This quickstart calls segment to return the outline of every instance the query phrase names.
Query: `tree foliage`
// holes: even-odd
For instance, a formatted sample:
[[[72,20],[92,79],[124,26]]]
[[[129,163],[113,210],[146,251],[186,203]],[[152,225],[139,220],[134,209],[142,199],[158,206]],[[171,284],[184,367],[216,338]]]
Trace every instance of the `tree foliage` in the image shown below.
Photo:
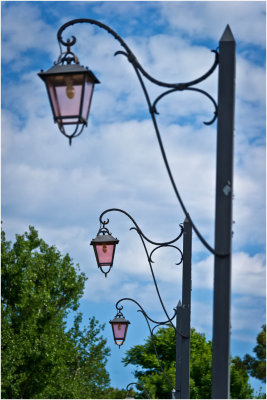
[[[119,389],[110,387],[105,391],[104,396],[103,398],[108,399],[125,399],[127,395],[128,397],[129,392],[128,392],[124,389]]]
[[[66,330],[66,317],[70,311],[77,311],[79,304],[79,300],[82,295],[86,278],[84,274],[79,272],[79,267],[74,265],[68,254],[63,257],[55,247],[47,245],[43,240],[38,237],[38,233],[33,227],[29,227],[29,231],[22,235],[16,235],[16,240],[13,245],[6,240],[5,233],[2,231],[2,323],[1,327],[2,333],[2,398],[84,398],[101,397],[109,385],[109,376],[105,367],[110,350],[106,346],[106,341],[100,334],[103,328],[94,317],[89,319],[88,327],[81,329],[82,315],[76,313],[72,329]]]
[[[154,340],[163,369],[167,377],[167,380],[162,373],[154,351],[153,343],[151,337],[147,339],[144,345],[137,345],[128,350],[123,360],[124,365],[132,364],[137,367],[135,372],[135,376],[138,380],[147,390],[152,398],[171,398],[171,393],[172,389],[175,385],[175,359],[176,353],[175,334],[173,328],[161,328],[154,336]],[[190,398],[211,398],[211,378],[212,356],[212,345],[211,341],[207,341],[204,334],[196,332],[195,329],[191,329],[190,376]],[[240,369],[239,358],[232,359],[230,372],[231,376],[231,382],[230,386],[231,394],[231,398],[253,398],[254,393],[249,383],[249,376],[243,364]],[[141,392],[138,398],[144,398],[145,394]],[[170,381],[171,385],[167,382]]]
[[[257,336],[257,344],[252,351],[256,354],[256,358],[246,354],[243,360],[243,362],[247,370],[251,376],[256,378],[264,382],[266,382],[266,325],[263,325],[260,332]]]

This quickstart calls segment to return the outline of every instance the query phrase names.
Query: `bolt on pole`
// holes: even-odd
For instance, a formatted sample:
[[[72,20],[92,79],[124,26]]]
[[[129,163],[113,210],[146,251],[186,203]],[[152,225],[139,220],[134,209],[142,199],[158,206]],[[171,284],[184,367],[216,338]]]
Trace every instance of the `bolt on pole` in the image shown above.
[[[212,398],[229,399],[230,383],[230,316],[231,294],[231,267],[232,237],[232,208],[233,186],[233,159],[234,115],[235,91],[235,59],[236,43],[228,24],[220,40],[219,51],[218,106],[217,141],[216,195],[215,228],[215,252],[221,254],[226,254],[225,258],[215,255],[214,274],[213,324],[213,344],[212,348],[213,352],[212,365]]]

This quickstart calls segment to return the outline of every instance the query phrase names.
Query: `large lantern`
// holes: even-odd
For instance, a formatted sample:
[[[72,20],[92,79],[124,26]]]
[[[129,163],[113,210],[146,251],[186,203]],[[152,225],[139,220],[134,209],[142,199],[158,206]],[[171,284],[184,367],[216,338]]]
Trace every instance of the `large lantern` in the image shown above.
[[[124,342],[126,338],[127,330],[130,323],[130,321],[126,320],[123,315],[120,309],[113,320],[109,321],[112,326],[112,329],[115,343],[120,347]]]
[[[115,248],[119,241],[118,239],[113,237],[106,227],[102,227],[98,232],[96,238],[92,240],[90,244],[93,246],[98,266],[103,273],[104,273],[106,277],[110,270],[113,264],[114,256],[115,252]],[[103,267],[108,268],[108,270],[103,270]]]
[[[70,46],[68,46],[68,51],[60,56],[58,61],[54,66],[45,72],[43,70],[37,75],[45,82],[49,99],[53,114],[54,120],[57,123],[60,130],[65,136],[69,138],[70,145],[72,138],[79,135],[87,124],[92,96],[95,84],[100,82],[88,68],[80,65],[77,56],[70,51]],[[69,125],[75,126],[70,132],[65,128]]]

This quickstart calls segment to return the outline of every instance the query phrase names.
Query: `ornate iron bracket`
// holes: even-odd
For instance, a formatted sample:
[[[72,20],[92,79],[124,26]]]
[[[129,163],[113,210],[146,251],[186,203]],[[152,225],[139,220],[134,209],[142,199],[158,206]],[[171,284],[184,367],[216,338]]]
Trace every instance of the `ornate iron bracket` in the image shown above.
[[[144,234],[132,216],[125,211],[115,208],[106,210],[99,216],[100,224],[105,225],[109,222],[109,219],[106,221],[103,220],[104,215],[109,212],[119,212],[125,215],[133,222],[134,226],[129,230],[135,230],[138,234],[142,242],[147,258],[150,269],[155,287],[160,303],[168,321],[174,329],[176,329],[172,322],[172,320],[169,316],[162,299],[159,290],[155,275],[153,270],[151,257],[154,252],[158,249],[164,247],[170,247],[174,248],[178,250],[180,254],[180,260],[176,265],[181,264],[182,260],[182,254],[181,250],[177,247],[172,244],[177,241],[182,237],[183,233],[183,226],[184,225],[180,224],[180,232],[178,236],[174,239],[167,242],[157,242],[153,241],[146,236]],[[150,243],[157,247],[155,247],[149,255],[149,253],[145,241]],[[150,321],[156,323],[156,321]]]
[[[62,37],[63,31],[70,26],[81,23],[88,23],[97,26],[110,34],[118,41],[125,51],[119,51],[115,52],[115,55],[121,54],[127,57],[128,61],[132,64],[144,93],[151,116],[157,138],[165,166],[178,201],[185,215],[191,223],[194,231],[204,246],[213,254],[220,257],[227,257],[230,253],[219,253],[215,251],[203,237],[193,222],[183,202],[175,183],[168,161],[162,141],[156,118],[157,111],[156,106],[160,99],[173,92],[178,91],[191,90],[202,94],[212,102],[215,109],[213,118],[209,121],[203,123],[209,125],[216,121],[217,115],[217,104],[210,94],[201,89],[192,87],[205,80],[214,72],[219,62],[219,54],[217,50],[212,50],[215,54],[215,59],[213,64],[209,70],[202,76],[194,80],[183,83],[169,83],[158,80],[149,75],[141,65],[134,54],[120,36],[108,26],[99,21],[87,18],[81,18],[69,21],[60,27],[57,33],[57,37],[60,49],[61,55],[63,55],[62,46],[67,46],[67,52],[70,52],[70,47],[76,43],[76,39],[74,35],[71,40],[64,41]],[[144,77],[156,85],[162,87],[169,88],[169,89],[156,98],[152,105],[146,86],[142,77]],[[79,132],[76,136],[82,132]]]
[[[142,307],[136,300],[129,298],[123,298],[116,302],[116,308],[120,313],[123,308],[123,306],[119,306],[119,303],[126,300],[130,301],[135,303],[139,308],[137,311],[142,313],[147,323],[152,341],[156,357],[158,361],[161,370],[166,380],[172,389],[173,391],[173,384],[171,383],[164,370],[158,354],[157,349],[155,344],[153,330],[157,327],[166,325],[170,325],[170,322],[176,317],[177,311],[175,308],[175,313],[171,319],[172,320],[163,321],[162,322],[156,321],[149,317]],[[149,323],[149,321],[155,323],[156,325],[152,330]]]
[[[202,122],[206,125],[210,125],[215,122],[218,112],[218,108],[216,103],[212,96],[202,89],[196,88],[191,87],[203,81],[209,77],[213,73],[217,66],[219,61],[219,54],[216,49],[211,51],[215,53],[215,59],[214,63],[207,73],[199,78],[189,82],[181,83],[166,83],[155,79],[148,74],[143,68],[137,60],[133,53],[129,54],[127,52],[119,51],[115,52],[115,56],[120,54],[126,56],[128,60],[132,64],[136,71],[140,71],[143,76],[153,83],[159,86],[171,88],[171,89],[166,91],[161,94],[154,100],[153,104],[150,104],[148,93],[143,82],[140,81],[141,76],[137,74],[138,77],[145,93],[145,96],[148,102],[149,109],[151,114],[159,114],[156,108],[158,101],[167,95],[178,91],[182,91],[189,90],[198,92],[210,99],[213,104],[215,109],[213,118],[207,122]]]
[[[189,88],[207,79],[215,70],[219,62],[219,54],[216,49],[211,51],[215,53],[215,59],[213,64],[209,70],[202,76],[192,81],[181,83],[167,83],[154,78],[142,67],[137,58],[124,41],[117,33],[108,26],[96,20],[85,18],[71,20],[60,27],[57,33],[57,37],[60,49],[61,55],[63,55],[61,44],[67,47],[67,54],[72,54],[76,57],[70,50],[70,47],[74,45],[77,41],[75,36],[72,36],[72,40],[68,39],[67,41],[63,41],[62,34],[67,27],[80,23],[88,23],[97,26],[111,34],[120,44],[126,51],[118,51],[113,55],[124,55],[133,66],[135,70],[140,72],[143,76],[156,85],[162,87],[171,88],[173,89],[167,91],[162,94],[154,101],[153,105],[148,104],[151,113],[157,113],[155,106],[158,101],[165,96],[175,91],[193,90]],[[217,105],[213,98],[206,92],[200,89],[193,89],[201,93],[210,99],[215,107],[214,116],[210,122],[203,122],[208,125],[212,124],[217,119]],[[146,92],[145,95],[148,101],[148,95]],[[137,73],[139,80],[141,79]],[[141,85],[143,88],[143,83]]]

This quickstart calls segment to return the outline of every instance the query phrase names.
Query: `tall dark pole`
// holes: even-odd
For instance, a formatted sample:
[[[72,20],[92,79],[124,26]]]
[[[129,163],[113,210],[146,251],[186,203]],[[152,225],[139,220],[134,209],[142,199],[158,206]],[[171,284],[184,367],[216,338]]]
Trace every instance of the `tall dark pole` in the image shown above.
[[[229,374],[230,354],[230,311],[231,289],[231,252],[232,230],[232,207],[233,185],[233,149],[234,115],[235,79],[235,40],[228,24],[220,40],[219,53],[218,113],[217,138],[217,160],[216,193],[215,236],[215,253],[226,254],[226,257],[215,256],[214,279],[213,329],[213,349],[212,372],[212,398],[229,398],[230,384]]]
[[[192,244],[192,226],[189,220],[186,218],[184,222],[183,247],[183,266],[182,289],[182,303],[179,301],[177,308],[177,320],[176,327],[177,325],[176,340],[176,379],[175,398],[188,399],[190,398],[190,330],[191,304],[191,291],[192,287],[191,278],[191,266]],[[180,331],[183,335],[179,334]]]

